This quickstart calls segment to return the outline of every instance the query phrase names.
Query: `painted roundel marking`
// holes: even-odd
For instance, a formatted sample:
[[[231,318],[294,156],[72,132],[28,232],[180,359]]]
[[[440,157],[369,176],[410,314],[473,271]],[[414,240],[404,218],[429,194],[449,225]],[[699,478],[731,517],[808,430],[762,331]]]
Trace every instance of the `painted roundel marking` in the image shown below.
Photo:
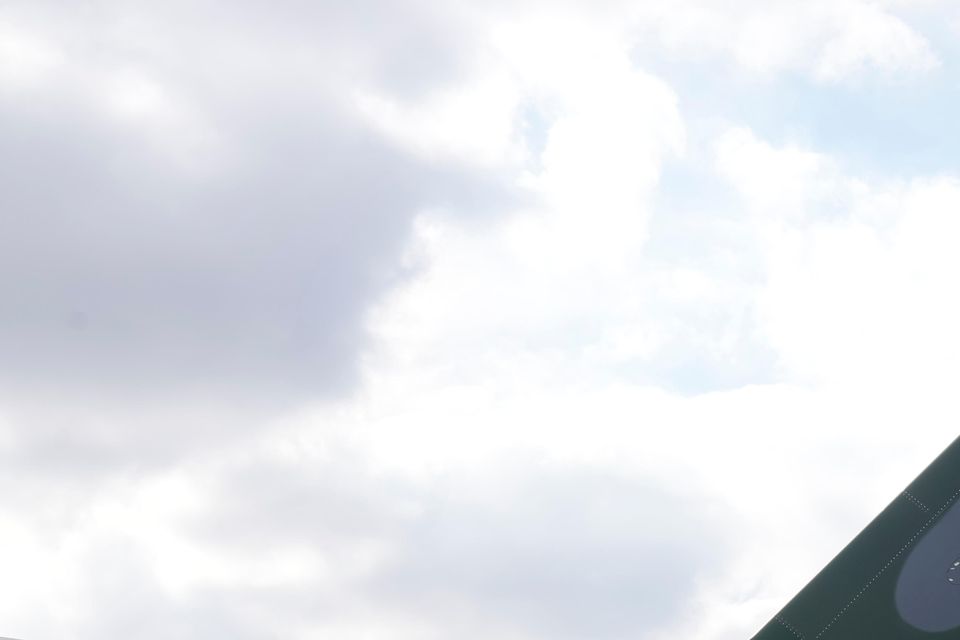
[[[922,537],[905,562],[896,586],[895,598],[897,610],[903,620],[918,630],[931,633],[939,633],[960,627],[960,503],[957,503]]]

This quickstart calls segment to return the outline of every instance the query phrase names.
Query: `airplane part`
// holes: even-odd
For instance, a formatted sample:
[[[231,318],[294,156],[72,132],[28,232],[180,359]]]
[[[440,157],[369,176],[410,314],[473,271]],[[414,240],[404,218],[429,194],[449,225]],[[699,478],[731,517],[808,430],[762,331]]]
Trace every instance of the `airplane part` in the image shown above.
[[[755,636],[753,640],[935,640],[960,640],[960,469],[960,442],[959,438],[939,457]]]

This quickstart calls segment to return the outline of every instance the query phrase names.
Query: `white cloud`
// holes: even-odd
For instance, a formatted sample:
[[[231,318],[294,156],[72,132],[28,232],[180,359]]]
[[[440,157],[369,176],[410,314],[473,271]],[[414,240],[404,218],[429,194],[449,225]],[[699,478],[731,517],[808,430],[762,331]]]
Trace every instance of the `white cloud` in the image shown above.
[[[0,21],[0,91],[24,90],[34,87],[55,71],[64,61],[64,55],[50,42]]]
[[[811,214],[811,207],[837,193],[837,173],[826,156],[794,146],[777,148],[755,137],[748,129],[734,128],[724,133],[716,142],[717,170],[747,199],[754,211],[776,222],[781,222],[783,218],[803,219]]]
[[[515,135],[517,98],[515,86],[504,77],[487,77],[470,86],[453,88],[429,95],[415,105],[406,105],[385,96],[363,93],[357,99],[358,109],[388,135],[429,158],[444,160],[450,158],[468,163],[496,167],[517,157],[523,150],[518,149]]]
[[[821,379],[848,386],[946,389],[958,379],[953,363],[959,344],[945,328],[957,320],[957,307],[949,294],[951,275],[960,265],[945,239],[956,222],[960,185],[955,178],[944,177],[880,184],[846,176],[827,157],[794,147],[775,148],[740,129],[723,135],[717,149],[718,166],[744,198],[761,230],[767,263],[766,287],[758,300],[763,329],[787,370],[804,379]]]
[[[877,71],[887,74],[928,72],[940,63],[929,42],[897,14],[875,3],[858,0],[795,2],[784,1],[762,2],[747,0],[721,5],[697,0],[686,0],[682,2],[646,4],[637,10],[639,28],[652,31],[671,49],[700,57],[720,53],[728,56],[744,69],[763,75],[770,75],[786,71],[800,71],[821,82],[838,83],[854,80],[866,71]]]
[[[938,67],[939,63],[928,42],[918,33],[900,19],[872,4],[860,3],[836,3],[836,13],[830,18],[834,25],[840,26],[835,36],[826,42],[818,59],[815,73],[818,78],[830,82],[840,81],[855,75],[864,68],[874,67],[886,72],[925,71]]]

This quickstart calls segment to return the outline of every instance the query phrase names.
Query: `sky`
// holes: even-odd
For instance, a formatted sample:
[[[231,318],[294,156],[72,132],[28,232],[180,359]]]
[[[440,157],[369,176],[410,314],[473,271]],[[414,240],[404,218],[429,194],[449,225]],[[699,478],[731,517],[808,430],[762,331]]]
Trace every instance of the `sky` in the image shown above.
[[[0,4],[0,571],[0,634],[30,640],[449,640],[742,640],[750,637],[958,433],[960,171],[955,106],[960,96],[960,7],[947,0],[487,0],[254,1],[6,0]]]

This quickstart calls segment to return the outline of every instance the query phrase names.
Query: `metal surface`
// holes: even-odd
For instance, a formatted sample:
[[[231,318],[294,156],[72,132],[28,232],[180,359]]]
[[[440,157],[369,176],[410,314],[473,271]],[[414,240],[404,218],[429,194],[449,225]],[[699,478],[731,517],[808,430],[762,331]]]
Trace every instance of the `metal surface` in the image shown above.
[[[959,438],[935,461],[755,636],[755,640],[960,640],[960,501],[960,442]]]

